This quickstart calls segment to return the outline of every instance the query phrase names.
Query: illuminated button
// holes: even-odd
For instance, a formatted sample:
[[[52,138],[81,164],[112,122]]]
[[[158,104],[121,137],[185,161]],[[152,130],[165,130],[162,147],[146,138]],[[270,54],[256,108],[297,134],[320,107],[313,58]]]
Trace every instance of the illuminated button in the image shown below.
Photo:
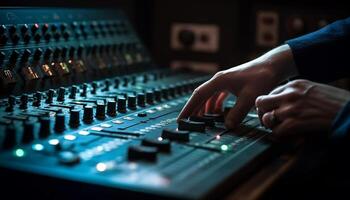
[[[59,144],[61,142],[57,139],[52,139],[48,141],[49,144],[55,146]]]
[[[81,135],[85,136],[91,134],[87,131],[83,130],[81,131],[79,131],[78,134]]]
[[[116,124],[123,124],[125,122],[121,120],[113,120],[112,122]]]
[[[19,148],[20,149],[16,149],[14,152],[15,156],[20,158],[21,157],[25,156],[25,151],[24,150]]]
[[[58,159],[61,164],[69,165],[73,165],[79,163],[80,161],[80,157],[75,153],[71,151],[63,151],[58,154]]]
[[[96,170],[100,172],[102,172],[106,170],[107,169],[107,165],[104,163],[98,163],[96,166]]]
[[[41,144],[34,144],[33,146],[32,144],[32,149],[35,151],[40,151],[44,150],[44,146]]]
[[[102,131],[104,129],[101,127],[92,127],[91,130],[96,131]]]
[[[72,141],[76,139],[76,136],[74,135],[68,134],[64,136],[64,139],[67,140]]]
[[[108,124],[100,124],[100,126],[104,128],[109,128],[113,126],[109,124]]]
[[[134,120],[134,118],[127,116],[122,119],[130,121]]]

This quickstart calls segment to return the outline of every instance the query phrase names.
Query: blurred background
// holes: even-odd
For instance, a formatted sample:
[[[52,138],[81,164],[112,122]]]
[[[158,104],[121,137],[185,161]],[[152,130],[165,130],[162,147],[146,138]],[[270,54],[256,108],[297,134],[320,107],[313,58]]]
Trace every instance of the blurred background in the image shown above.
[[[291,38],[316,30],[338,19],[350,16],[350,8],[345,1],[324,1],[296,0],[292,1],[282,0],[268,0],[264,1],[252,0],[177,0],[173,1],[167,0],[72,0],[68,1],[62,0],[13,0],[0,2],[0,6],[46,6],[75,7],[112,7],[119,8],[125,11],[132,21],[136,30],[150,51],[156,63],[161,66],[166,67],[170,66],[174,68],[189,67],[193,69],[212,72],[224,68],[242,63],[259,55]]]

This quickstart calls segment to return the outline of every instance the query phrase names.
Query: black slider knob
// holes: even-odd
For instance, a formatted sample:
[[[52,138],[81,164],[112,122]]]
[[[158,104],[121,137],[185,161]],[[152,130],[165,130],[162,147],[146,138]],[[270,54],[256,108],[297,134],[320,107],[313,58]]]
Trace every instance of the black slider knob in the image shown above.
[[[9,59],[9,62],[13,64],[16,63],[19,56],[19,52],[16,50],[14,50],[11,55]]]
[[[5,132],[5,136],[3,140],[3,149],[8,149],[12,148],[16,145],[17,141],[16,142],[17,137],[16,139],[17,134],[16,127],[14,125],[10,125],[6,127]]]
[[[73,85],[70,90],[70,93],[69,98],[71,99],[75,99],[76,98],[77,90],[78,92],[78,87],[74,85]]]
[[[120,99],[119,97],[117,101],[118,107],[118,112],[122,113],[126,113],[126,99],[124,97],[120,97]]]
[[[107,102],[107,113],[108,115],[114,117],[112,116],[116,116],[116,101],[112,100],[111,100]]]
[[[29,58],[30,54],[31,56],[31,51],[28,49],[26,49],[23,53],[21,60],[23,62],[27,62]]]
[[[177,141],[184,142],[188,142],[190,138],[190,134],[189,131],[174,130],[168,129],[164,129],[161,136],[162,138]]]
[[[46,103],[48,103],[49,104],[53,102],[53,98],[55,93],[55,90],[51,89],[47,92],[47,96]]]
[[[151,91],[147,91],[146,94],[146,102],[149,104],[154,104],[154,93]]]
[[[28,107],[28,95],[27,94],[23,94],[20,98],[20,109],[27,109]]]
[[[80,124],[80,110],[78,109],[74,109],[70,111],[70,118],[69,123],[70,127],[75,128],[77,128]]]
[[[86,97],[87,93],[88,84],[84,83],[82,86],[82,91],[80,95],[80,96],[85,97]]]
[[[40,120],[40,126],[39,137],[42,138],[47,138],[51,133],[51,121],[49,117],[42,117]]]
[[[60,87],[58,91],[57,101],[62,102],[66,101],[65,100],[65,95],[66,89],[64,87]]]
[[[144,93],[140,93],[138,94],[137,95],[137,105],[141,107],[145,107],[145,94]]]
[[[121,81],[117,78],[115,79],[114,80],[114,88],[119,88],[120,82]]]
[[[106,107],[103,101],[99,101],[98,103],[97,101],[96,114],[96,118],[100,120],[104,120],[105,119]]]
[[[16,105],[16,100],[15,96],[11,95],[8,97],[8,106],[6,108],[6,112],[13,112],[14,108],[15,103]]]
[[[27,121],[24,123],[24,127],[22,139],[22,143],[26,144],[29,143],[34,140],[34,133],[35,123],[31,121]]]
[[[141,144],[144,146],[156,147],[159,151],[169,153],[171,150],[171,145],[170,140],[166,139],[160,140],[148,138],[144,138],[146,139],[143,139]]]
[[[162,98],[162,94],[160,89],[156,89],[154,92],[155,99],[157,102],[161,102]]]
[[[92,87],[91,94],[96,94],[98,86],[97,82],[93,82],[91,85]]]
[[[185,119],[181,119],[178,124],[178,128],[179,130],[183,130],[199,132],[205,132],[205,122],[196,122]]]
[[[34,52],[33,59],[37,61],[41,59],[40,58],[43,52],[42,49],[39,48]]]
[[[65,114],[61,113],[58,113],[57,115],[56,113],[55,126],[54,128],[56,132],[60,133],[64,131],[65,129]]]
[[[83,115],[83,119],[84,123],[88,123],[86,124],[92,123],[93,119],[93,107],[91,106],[85,106],[84,109]]]
[[[105,80],[105,84],[103,90],[104,91],[109,91],[110,85],[110,81],[109,80]]]
[[[136,97],[132,95],[131,95],[129,96],[128,97],[128,108],[132,110],[136,110]]]
[[[128,160],[133,161],[143,160],[144,161],[155,162],[157,159],[157,148],[153,147],[139,146],[133,145],[128,148]]]

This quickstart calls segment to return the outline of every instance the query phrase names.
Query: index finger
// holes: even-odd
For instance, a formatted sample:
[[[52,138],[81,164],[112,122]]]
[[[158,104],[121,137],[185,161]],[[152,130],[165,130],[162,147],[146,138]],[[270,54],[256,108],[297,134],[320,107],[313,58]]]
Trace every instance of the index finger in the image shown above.
[[[204,83],[195,89],[190,98],[180,113],[178,117],[178,119],[188,118],[194,111],[198,110],[198,108],[202,107],[205,102],[215,93],[218,92],[219,88],[217,88],[217,84],[214,78]]]

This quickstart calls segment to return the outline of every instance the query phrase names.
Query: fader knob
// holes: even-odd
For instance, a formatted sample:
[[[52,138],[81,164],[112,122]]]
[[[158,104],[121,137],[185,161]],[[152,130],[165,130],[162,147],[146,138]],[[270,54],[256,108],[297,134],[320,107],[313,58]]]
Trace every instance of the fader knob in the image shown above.
[[[27,109],[28,107],[28,95],[27,94],[23,94],[20,98],[20,109]]]
[[[70,111],[70,118],[69,123],[70,127],[75,128],[79,126],[80,122],[80,110],[78,109],[74,109]]]
[[[161,90],[160,89],[156,89],[154,92],[155,99],[157,102],[161,102],[162,98],[161,96],[162,96]]]
[[[137,105],[141,107],[145,107],[145,94],[144,93],[140,93],[138,94],[137,95]]]
[[[47,96],[46,103],[48,103],[49,104],[53,102],[53,98],[55,93],[55,90],[51,89],[47,92]]]
[[[110,101],[108,101],[107,104],[107,115],[111,116],[113,116],[111,117],[116,116],[116,101],[112,100]]]
[[[57,101],[64,102],[65,100],[65,95],[66,89],[64,87],[60,87],[58,91]]]
[[[133,161],[141,160],[145,161],[154,162],[157,160],[157,148],[153,147],[139,146],[133,145],[128,148],[128,160]]]
[[[178,129],[181,130],[193,131],[200,132],[205,132],[205,122],[197,122],[184,119],[181,119],[178,124]]]
[[[75,99],[76,98],[76,94],[78,90],[78,87],[74,85],[71,87],[69,98],[71,99]]]
[[[93,119],[93,107],[91,106],[85,106],[84,108],[83,119],[84,123],[88,123],[86,124],[92,123]]]
[[[100,120],[101,120],[105,119],[105,115],[106,109],[105,109],[106,107],[103,101],[97,103],[96,112],[96,118]]]
[[[47,138],[51,133],[51,121],[49,117],[42,117],[40,120],[40,126],[39,137],[42,138]]]
[[[117,101],[118,105],[118,112],[122,113],[126,113],[126,99],[123,97],[119,97]]]
[[[128,96],[128,107],[129,109],[134,110],[136,109],[136,97],[132,95]]]
[[[60,133],[64,131],[65,129],[65,114],[61,113],[58,113],[57,115],[56,113],[55,126],[54,128],[56,132]]]
[[[163,129],[161,137],[166,139],[178,141],[183,142],[188,142],[190,138],[190,135],[189,131],[174,130],[168,129]]]
[[[170,152],[171,150],[171,145],[170,140],[166,139],[160,140],[148,138],[144,138],[146,139],[143,139],[141,144],[144,146],[147,146],[156,147],[159,151],[164,152]]]
[[[146,102],[149,104],[154,104],[154,93],[151,91],[147,91],[146,94]]]

